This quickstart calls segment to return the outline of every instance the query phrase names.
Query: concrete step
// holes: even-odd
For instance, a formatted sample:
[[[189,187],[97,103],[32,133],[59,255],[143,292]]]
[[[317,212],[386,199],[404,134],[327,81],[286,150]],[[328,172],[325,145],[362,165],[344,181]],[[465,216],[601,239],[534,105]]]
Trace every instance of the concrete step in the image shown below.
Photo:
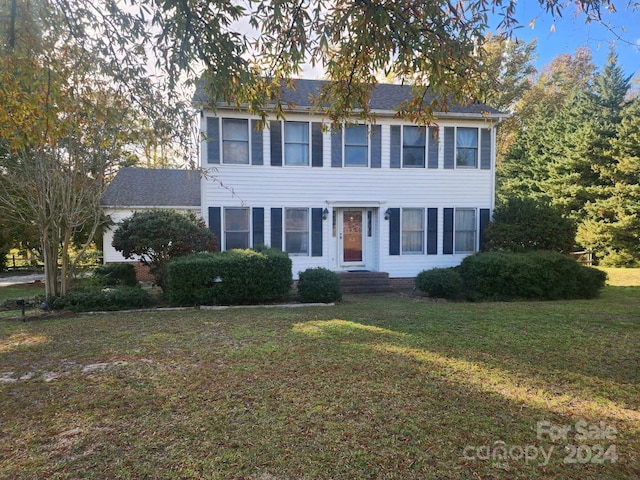
[[[341,280],[341,285],[343,293],[348,294],[366,294],[389,293],[394,291],[390,283],[388,273],[384,272],[373,272],[364,271],[360,272],[343,272],[339,273]]]

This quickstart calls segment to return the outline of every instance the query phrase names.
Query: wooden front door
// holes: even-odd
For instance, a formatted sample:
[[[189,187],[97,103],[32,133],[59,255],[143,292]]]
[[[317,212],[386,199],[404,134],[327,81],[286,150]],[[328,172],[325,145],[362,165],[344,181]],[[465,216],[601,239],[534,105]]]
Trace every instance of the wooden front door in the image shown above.
[[[363,263],[363,210],[344,210],[342,216],[342,260],[344,264],[354,264]]]

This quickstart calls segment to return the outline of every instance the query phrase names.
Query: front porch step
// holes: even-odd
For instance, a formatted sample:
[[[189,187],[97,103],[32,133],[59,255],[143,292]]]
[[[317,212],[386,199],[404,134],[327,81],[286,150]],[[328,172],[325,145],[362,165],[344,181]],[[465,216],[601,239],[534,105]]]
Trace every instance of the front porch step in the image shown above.
[[[341,280],[341,286],[343,294],[369,294],[390,293],[394,291],[389,279],[388,273],[384,272],[363,272],[342,272],[338,273]]]

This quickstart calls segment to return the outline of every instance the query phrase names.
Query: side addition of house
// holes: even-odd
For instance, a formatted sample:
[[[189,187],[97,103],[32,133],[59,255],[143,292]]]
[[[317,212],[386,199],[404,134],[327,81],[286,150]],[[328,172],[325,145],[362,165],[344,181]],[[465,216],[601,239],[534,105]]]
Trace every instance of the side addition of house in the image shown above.
[[[294,275],[310,267],[323,267],[337,272],[360,270],[387,272],[392,279],[412,278],[424,269],[453,266],[479,249],[481,235],[490,218],[494,203],[495,127],[505,115],[482,105],[452,106],[448,112],[437,115],[437,125],[424,127],[396,118],[395,107],[412,94],[408,86],[380,85],[375,90],[370,104],[377,117],[376,124],[345,125],[339,130],[331,130],[324,119],[311,113],[308,97],[321,85],[319,81],[297,80],[295,91],[286,91],[283,99],[296,105],[286,112],[286,121],[270,120],[263,127],[259,119],[221,103],[214,111],[203,108],[200,115],[202,136],[201,167],[209,172],[201,180],[202,215],[218,238],[221,250],[252,247],[263,244],[286,251],[292,259]]]

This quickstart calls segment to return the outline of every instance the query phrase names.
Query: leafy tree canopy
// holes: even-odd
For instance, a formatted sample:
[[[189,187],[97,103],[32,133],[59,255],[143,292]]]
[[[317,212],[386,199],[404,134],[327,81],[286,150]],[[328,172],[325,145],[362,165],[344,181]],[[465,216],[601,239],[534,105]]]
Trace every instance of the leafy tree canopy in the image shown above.
[[[573,250],[575,244],[576,226],[574,221],[562,215],[560,211],[545,203],[528,198],[511,198],[505,203],[496,207],[493,217],[485,233],[485,244],[491,250],[504,250],[514,252],[521,252],[537,250],[548,250],[568,253]]]
[[[123,220],[114,233],[112,244],[115,249],[123,254],[126,259],[138,258],[144,265],[148,266],[157,283],[164,291],[166,287],[165,268],[170,259],[192,253],[217,250],[217,240],[205,225],[203,220],[192,214],[187,215],[171,210],[153,210],[137,211],[130,217]]]

